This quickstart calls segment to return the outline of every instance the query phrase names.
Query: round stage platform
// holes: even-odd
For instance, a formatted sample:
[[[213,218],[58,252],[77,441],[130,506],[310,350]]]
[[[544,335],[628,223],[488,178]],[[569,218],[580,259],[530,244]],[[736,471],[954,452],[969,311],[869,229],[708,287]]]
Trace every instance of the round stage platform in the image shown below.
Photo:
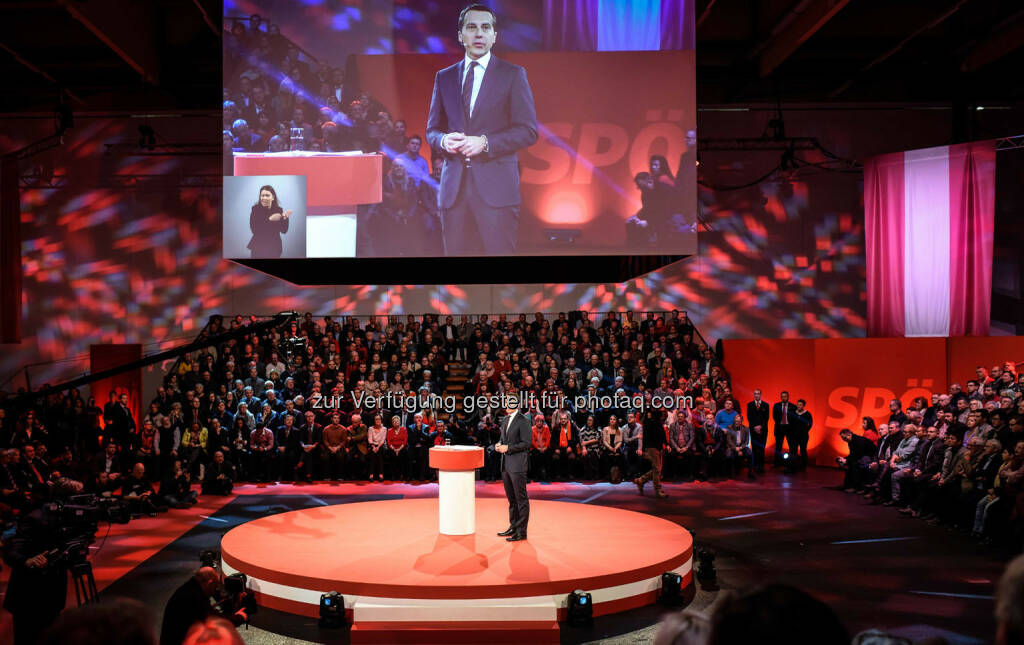
[[[353,627],[352,642],[378,642],[389,632],[429,622],[438,626],[469,622],[478,627],[551,630],[564,615],[567,595],[578,588],[592,594],[594,615],[614,613],[655,602],[663,573],[673,571],[682,575],[684,588],[692,579],[692,537],[685,528],[661,518],[625,510],[568,502],[532,501],[528,540],[510,543],[495,534],[508,526],[508,505],[504,499],[476,499],[476,535],[446,536],[438,533],[438,499],[416,499],[354,503],[320,507],[268,516],[236,527],[222,538],[221,549],[225,573],[245,572],[260,605],[305,616],[318,616],[321,593],[340,591]]]

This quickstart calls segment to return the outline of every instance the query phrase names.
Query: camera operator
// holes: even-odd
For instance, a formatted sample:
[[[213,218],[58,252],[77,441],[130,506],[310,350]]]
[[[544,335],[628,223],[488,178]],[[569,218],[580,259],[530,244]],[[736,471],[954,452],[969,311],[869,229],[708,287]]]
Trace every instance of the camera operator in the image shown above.
[[[40,634],[54,622],[65,606],[67,590],[67,569],[59,550],[62,546],[59,517],[40,507],[22,516],[19,521],[16,534],[6,545],[4,559],[11,571],[3,607],[13,615],[14,645],[30,645],[36,642]],[[81,492],[81,483],[63,479],[54,486],[53,497],[58,499]]]
[[[242,600],[246,597],[251,597],[248,591],[243,592],[241,598],[234,599],[230,607],[224,607],[225,603],[221,600],[225,594],[219,573],[213,567],[202,567],[187,581],[173,593],[164,610],[160,641],[160,645],[180,645],[192,626],[214,616],[224,617],[236,625],[249,620]],[[211,600],[220,601],[217,605],[211,604]]]

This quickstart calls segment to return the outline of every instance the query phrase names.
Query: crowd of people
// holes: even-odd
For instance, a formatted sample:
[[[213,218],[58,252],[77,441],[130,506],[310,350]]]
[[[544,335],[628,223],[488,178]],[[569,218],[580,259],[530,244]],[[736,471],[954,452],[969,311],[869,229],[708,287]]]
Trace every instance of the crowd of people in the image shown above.
[[[765,447],[774,442],[773,465],[791,472],[805,468],[813,418],[802,398],[792,402],[786,391],[771,405],[757,389],[745,407],[733,396],[729,376],[683,312],[607,314],[598,322],[582,311],[535,317],[480,316],[367,319],[305,316],[269,333],[244,333],[251,320],[212,318],[204,335],[239,329],[242,336],[185,356],[172,368],[152,398],[135,411],[126,392],[112,392],[103,407],[72,389],[18,409],[0,410],[0,499],[6,512],[33,507],[63,477],[82,482],[88,493],[128,498],[135,515],[194,504],[197,494],[229,494],[237,482],[305,482],[321,480],[425,482],[435,478],[427,453],[435,445],[476,445],[486,449],[482,480],[499,480],[497,395],[516,394],[526,403],[533,428],[529,476],[536,481],[633,481],[641,490],[648,479],[662,497],[661,480],[685,481],[758,475],[766,469]],[[933,522],[945,522],[991,541],[1020,539],[1024,448],[1024,379],[1011,363],[988,370],[979,367],[977,377],[929,400],[917,399],[907,411],[894,399],[888,422],[876,428],[872,419],[864,419],[862,435],[844,429],[842,436],[849,444],[844,489]],[[467,396],[480,403],[465,407]]]
[[[267,334],[244,333],[251,320],[213,318],[203,335],[241,329],[243,336],[185,356],[172,368],[152,398],[135,410],[126,392],[111,391],[103,407],[72,389],[0,414],[0,486],[4,506],[10,510],[29,508],[63,477],[81,481],[89,493],[128,496],[137,514],[194,503],[196,492],[227,495],[238,481],[310,481],[317,479],[372,481],[427,481],[436,475],[428,468],[428,448],[439,444],[478,445],[488,450],[483,479],[499,479],[497,410],[488,396],[507,393],[530,397],[533,428],[530,471],[535,479],[636,479],[651,470],[651,448],[664,452],[666,477],[682,480],[726,476],[745,466],[752,477],[758,467],[750,434],[717,359],[702,341],[694,342],[695,330],[684,311],[661,315],[610,314],[597,323],[585,312],[560,313],[555,319],[481,315],[477,321],[430,315],[387,320],[306,316]],[[463,373],[458,410],[441,404],[449,392],[451,365],[459,365]],[[650,402],[661,398],[693,407],[657,406]],[[485,400],[487,405],[463,407],[465,396]],[[389,395],[390,409],[372,403]],[[624,401],[644,403],[639,407],[615,407]]]
[[[1010,362],[990,368],[978,367],[974,378],[966,381],[966,391],[960,383],[952,383],[949,392],[916,398],[907,410],[896,399],[891,401],[888,421],[878,426],[872,418],[863,419],[861,435],[844,428],[840,436],[849,444],[850,454],[839,461],[846,471],[843,487],[847,493],[859,493],[876,504],[898,508],[901,513],[969,533],[980,540],[1019,550],[1024,542],[1024,373],[1017,375],[1015,363]]]

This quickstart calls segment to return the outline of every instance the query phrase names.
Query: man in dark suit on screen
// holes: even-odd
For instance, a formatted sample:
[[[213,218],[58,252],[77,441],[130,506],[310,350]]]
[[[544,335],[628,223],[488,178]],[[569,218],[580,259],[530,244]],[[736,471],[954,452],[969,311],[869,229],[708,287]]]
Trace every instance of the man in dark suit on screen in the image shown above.
[[[494,450],[502,455],[501,469],[505,492],[509,503],[510,527],[497,535],[507,538],[511,542],[527,539],[527,527],[529,516],[529,501],[527,491],[528,452],[532,442],[532,428],[528,416],[518,410],[518,402],[513,394],[506,399],[506,415],[500,424],[500,438]]]
[[[438,72],[435,79],[427,126],[427,138],[434,154],[444,157],[439,193],[445,256],[512,255],[516,252],[519,220],[520,190],[517,151],[536,143],[538,132],[533,98],[524,68],[492,56],[491,49],[496,39],[496,14],[487,6],[475,4],[462,9],[458,23],[458,38],[466,53],[463,60]]]

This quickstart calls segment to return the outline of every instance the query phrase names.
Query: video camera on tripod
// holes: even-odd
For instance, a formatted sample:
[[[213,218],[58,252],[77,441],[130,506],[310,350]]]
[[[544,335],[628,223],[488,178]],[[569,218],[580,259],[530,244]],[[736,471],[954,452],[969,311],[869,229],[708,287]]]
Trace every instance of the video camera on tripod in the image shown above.
[[[305,354],[306,349],[308,342],[308,338],[295,336],[280,340],[279,348],[284,354],[289,365],[292,364],[296,355],[300,356]]]
[[[88,560],[89,546],[94,543],[99,521],[124,524],[129,522],[131,517],[128,505],[121,500],[102,498],[95,495],[74,495],[66,501],[55,501],[43,505],[42,510],[47,525],[52,528],[53,542],[58,545],[46,553],[47,567],[65,567],[72,576],[79,606],[97,599],[98,593],[93,574],[91,564]]]

